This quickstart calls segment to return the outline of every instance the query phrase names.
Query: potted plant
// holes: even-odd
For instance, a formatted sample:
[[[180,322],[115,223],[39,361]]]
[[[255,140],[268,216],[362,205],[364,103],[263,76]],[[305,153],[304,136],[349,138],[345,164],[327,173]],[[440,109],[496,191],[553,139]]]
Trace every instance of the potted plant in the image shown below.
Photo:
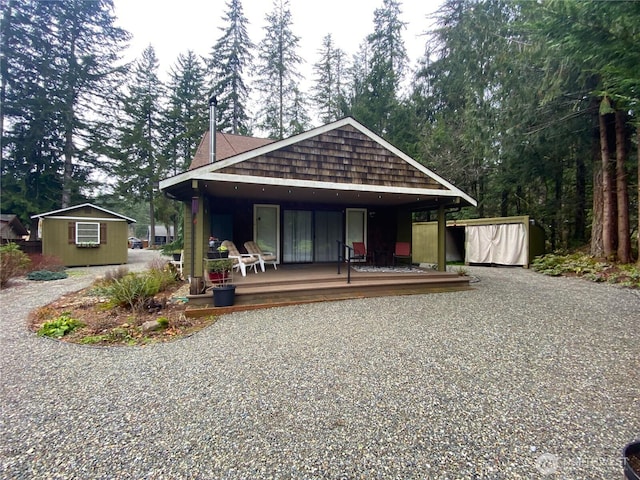
[[[210,259],[228,258],[229,253],[227,248],[228,247],[220,245],[222,246],[214,247],[210,248],[207,253],[207,258]]]
[[[637,441],[627,444],[623,451],[623,462],[625,477],[628,480],[640,480],[640,441]]]
[[[221,258],[207,262],[209,277],[213,284],[213,292],[214,306],[218,307],[223,306],[229,306],[233,305],[235,297],[235,286],[232,282],[233,264],[233,259],[225,258]]]

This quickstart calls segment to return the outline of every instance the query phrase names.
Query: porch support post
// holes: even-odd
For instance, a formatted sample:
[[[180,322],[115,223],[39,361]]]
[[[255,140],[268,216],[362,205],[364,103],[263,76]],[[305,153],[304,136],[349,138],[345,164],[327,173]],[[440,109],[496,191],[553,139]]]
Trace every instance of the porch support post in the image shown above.
[[[438,208],[437,219],[438,234],[437,235],[437,261],[438,271],[445,272],[446,270],[446,214],[444,206],[440,205]]]

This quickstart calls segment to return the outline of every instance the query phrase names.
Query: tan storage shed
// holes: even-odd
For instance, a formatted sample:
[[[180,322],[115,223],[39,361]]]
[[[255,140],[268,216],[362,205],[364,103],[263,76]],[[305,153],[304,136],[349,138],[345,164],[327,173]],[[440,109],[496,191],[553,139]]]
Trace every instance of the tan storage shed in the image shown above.
[[[528,216],[515,216],[513,217],[504,217],[448,221],[446,235],[446,262],[463,262],[467,264],[518,265],[528,268],[534,257],[545,253],[545,231]],[[415,222],[413,226],[413,254],[415,263],[437,263],[437,222]]]
[[[126,264],[128,259],[128,225],[136,220],[91,204],[86,203],[79,205],[32,216],[39,220],[38,232],[42,240],[42,254],[59,257],[65,266],[85,266]]]

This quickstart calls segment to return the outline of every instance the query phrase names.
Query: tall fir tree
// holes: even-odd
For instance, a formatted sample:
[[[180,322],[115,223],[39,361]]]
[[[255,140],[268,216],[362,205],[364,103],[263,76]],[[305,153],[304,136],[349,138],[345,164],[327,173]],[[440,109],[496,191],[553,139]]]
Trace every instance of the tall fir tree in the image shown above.
[[[1,80],[2,110],[2,204],[19,212],[21,218],[49,209],[68,205],[83,199],[90,193],[91,172],[100,165],[98,158],[105,140],[99,133],[106,130],[98,127],[105,119],[123,72],[120,55],[129,36],[126,32],[114,26],[113,5],[110,0],[63,2],[51,2],[31,0],[19,1],[10,0],[2,4]]]
[[[251,41],[247,29],[248,21],[243,12],[241,0],[228,0],[227,5],[227,11],[223,18],[226,26],[219,28],[223,33],[212,48],[211,53],[207,61],[207,66],[212,83],[211,94],[216,96],[217,100],[216,117],[217,128],[221,131],[248,136],[251,132],[248,109],[250,91],[245,82],[245,72],[251,70],[253,59],[252,51],[255,47]]]
[[[207,87],[205,83],[205,70],[201,62],[193,51],[189,50],[186,54],[179,54],[175,66],[171,68],[167,85],[168,101],[167,108],[163,116],[162,127],[164,141],[163,148],[163,155],[167,160],[168,174],[175,175],[186,170],[194,155],[200,141],[208,126],[207,93]]]
[[[175,65],[170,72],[167,86],[168,102],[161,121],[162,157],[166,164],[166,175],[175,175],[187,170],[202,137],[208,127],[207,88],[205,84],[205,70],[201,62],[192,50],[184,54],[180,54]],[[173,226],[175,232],[179,234],[183,210],[177,202],[161,196],[157,198],[155,213],[158,220],[168,227]]]
[[[155,206],[158,182],[167,172],[166,163],[161,155],[161,116],[163,112],[162,100],[164,92],[164,87],[158,76],[159,63],[152,46],[148,46],[143,52],[141,57],[134,65],[127,91],[123,97],[122,110],[124,115],[119,128],[119,158],[115,170],[118,180],[118,193],[129,198],[146,202],[149,208],[150,228],[151,232],[150,239],[151,245],[155,236]]]
[[[298,68],[302,61],[296,51],[299,44],[299,38],[291,30],[292,21],[288,0],[274,0],[273,11],[266,16],[267,24],[264,28],[265,36],[258,46],[259,50],[256,71],[256,84],[261,97],[258,126],[267,133],[270,138],[281,139],[287,136],[298,133],[307,128],[306,120],[307,116],[305,102],[299,87],[300,74]]]
[[[53,101],[52,83],[45,80],[52,77],[51,65],[38,55],[53,57],[52,43],[45,41],[45,33],[49,23],[45,11],[38,12],[36,3],[11,1],[2,6],[2,53],[0,57],[2,78],[2,159],[0,163],[1,177],[1,203],[3,211],[16,213],[25,225],[31,224],[30,216],[44,210],[59,208],[62,189],[61,174],[63,170],[62,157],[63,143],[59,128],[60,123],[59,113]]]
[[[342,116],[341,106],[344,102],[345,97],[346,75],[347,68],[346,61],[346,55],[343,50],[335,46],[332,35],[328,34],[322,39],[322,46],[319,52],[320,59],[313,67],[315,78],[315,83],[312,88],[313,94],[311,98],[317,111],[318,111],[321,123],[327,123],[334,121]]]
[[[353,62],[357,70],[353,76],[354,84],[352,89],[353,95],[350,106],[350,114],[369,127],[386,137],[390,134],[391,120],[400,100],[400,85],[407,67],[408,58],[401,32],[406,28],[406,23],[401,20],[401,3],[396,0],[383,0],[383,6],[374,10],[374,31],[366,38],[367,46],[366,50],[361,49],[360,57]],[[362,72],[367,73],[363,78]]]
[[[87,170],[98,165],[97,155],[89,146],[99,143],[95,136],[95,124],[100,120],[102,112],[113,104],[114,94],[121,80],[122,69],[115,68],[121,60],[128,34],[114,25],[113,0],[77,0],[70,2],[53,2],[50,31],[52,35],[56,69],[54,82],[57,86],[58,104],[60,108],[64,141],[63,153],[64,158],[62,206],[70,206],[72,190],[80,188],[74,179],[76,172],[82,173],[81,182],[85,183],[87,179]]]

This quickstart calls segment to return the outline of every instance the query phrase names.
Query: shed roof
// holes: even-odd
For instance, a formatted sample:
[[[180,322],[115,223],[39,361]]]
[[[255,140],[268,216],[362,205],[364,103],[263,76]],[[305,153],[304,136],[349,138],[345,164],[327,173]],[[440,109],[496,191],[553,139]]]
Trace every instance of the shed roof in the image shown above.
[[[60,216],[69,217],[74,217],[73,213],[81,209],[90,208],[94,209],[114,217],[125,220],[129,223],[136,223],[136,220],[118,213],[109,210],[89,203],[77,205],[44,213],[35,215],[30,218],[62,217]],[[85,217],[77,217],[80,218],[87,218]]]

